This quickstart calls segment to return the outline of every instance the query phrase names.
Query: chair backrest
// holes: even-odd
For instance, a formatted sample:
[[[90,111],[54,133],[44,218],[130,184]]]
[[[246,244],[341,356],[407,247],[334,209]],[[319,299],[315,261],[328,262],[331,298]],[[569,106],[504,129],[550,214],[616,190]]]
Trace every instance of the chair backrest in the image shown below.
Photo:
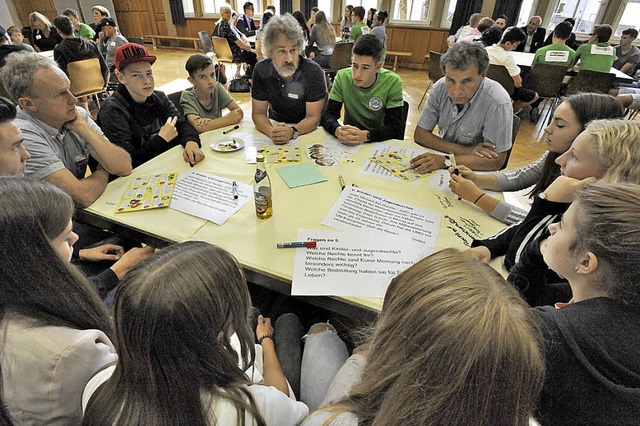
[[[330,66],[331,70],[338,70],[349,67],[351,63],[352,50],[354,44],[352,41],[347,43],[338,43],[336,44],[330,60]]]
[[[428,75],[430,80],[434,83],[444,76],[440,66],[441,53],[433,51],[430,51],[429,55],[428,64]]]
[[[231,51],[230,47],[226,38],[214,36],[212,37],[213,43],[213,48],[219,63],[222,62],[233,63],[233,55]]]
[[[501,65],[497,65],[491,64],[488,69],[486,77],[487,77],[497,82],[502,85],[510,96],[512,96],[514,92],[514,83],[512,78],[505,67]]]
[[[567,68],[563,66],[544,64],[537,64],[532,67],[525,85],[526,88],[536,91],[541,98],[549,98],[556,97],[561,90],[562,84],[567,72]]]
[[[404,140],[405,132],[406,128],[406,124],[408,117],[409,107],[410,107],[408,102],[404,101],[403,105],[402,114],[401,125],[401,129],[400,133],[397,137],[397,139]]]
[[[207,31],[201,31],[197,33],[200,40],[200,42],[203,48],[203,52],[205,55],[214,51],[212,40],[209,35]]]
[[[140,37],[129,37],[128,40],[129,43],[133,43],[141,45],[144,45],[144,39]]]
[[[77,97],[86,96],[104,91],[105,83],[101,70],[99,58],[92,58],[85,60],[70,62],[67,67],[68,74],[70,81],[70,91]]]
[[[614,74],[585,70],[580,70],[569,86],[568,95],[579,93],[603,93],[607,94],[613,85],[616,77]]]
[[[512,128],[512,146],[507,152],[504,163],[503,164],[500,169],[501,170],[505,169],[507,167],[510,156],[516,141],[517,136],[521,120],[517,115],[513,115]]]

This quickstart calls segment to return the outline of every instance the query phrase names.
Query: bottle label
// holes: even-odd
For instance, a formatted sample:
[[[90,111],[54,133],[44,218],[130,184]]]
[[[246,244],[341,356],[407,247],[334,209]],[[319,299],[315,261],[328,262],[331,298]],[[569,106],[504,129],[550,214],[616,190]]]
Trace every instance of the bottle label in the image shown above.
[[[254,196],[256,212],[258,215],[262,215],[266,213],[268,209],[269,205],[269,201],[268,201],[267,197],[259,192],[254,192]]]
[[[255,176],[255,183],[259,183],[261,181],[267,176],[267,172],[264,170],[256,169]]]

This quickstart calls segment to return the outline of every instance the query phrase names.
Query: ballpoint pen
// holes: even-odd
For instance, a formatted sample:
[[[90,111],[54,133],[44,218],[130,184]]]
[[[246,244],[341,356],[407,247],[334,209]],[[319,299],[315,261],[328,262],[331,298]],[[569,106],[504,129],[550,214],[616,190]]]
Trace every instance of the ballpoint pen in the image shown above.
[[[342,175],[339,175],[339,182],[341,186],[341,189],[344,190],[346,185],[345,186],[345,182],[344,179]]]

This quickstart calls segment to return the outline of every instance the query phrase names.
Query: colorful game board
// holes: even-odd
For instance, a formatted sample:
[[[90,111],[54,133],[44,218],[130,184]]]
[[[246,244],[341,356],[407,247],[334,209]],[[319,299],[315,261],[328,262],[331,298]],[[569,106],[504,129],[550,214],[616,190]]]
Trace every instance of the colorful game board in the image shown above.
[[[116,213],[136,211],[158,208],[168,207],[170,203],[177,176],[176,173],[167,173],[133,178],[116,209]]]
[[[372,162],[384,168],[397,177],[406,182],[414,181],[421,178],[426,175],[422,175],[413,170],[410,164],[411,157],[399,151],[391,151],[369,158]]]

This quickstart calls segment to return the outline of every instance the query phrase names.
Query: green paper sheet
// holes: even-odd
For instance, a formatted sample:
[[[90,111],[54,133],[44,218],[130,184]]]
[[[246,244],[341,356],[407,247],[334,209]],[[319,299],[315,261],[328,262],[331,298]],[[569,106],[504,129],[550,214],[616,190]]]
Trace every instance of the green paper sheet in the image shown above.
[[[321,171],[319,171],[315,165],[311,163],[304,163],[282,167],[277,170],[280,175],[287,185],[291,188],[299,187],[327,181],[327,179]]]

